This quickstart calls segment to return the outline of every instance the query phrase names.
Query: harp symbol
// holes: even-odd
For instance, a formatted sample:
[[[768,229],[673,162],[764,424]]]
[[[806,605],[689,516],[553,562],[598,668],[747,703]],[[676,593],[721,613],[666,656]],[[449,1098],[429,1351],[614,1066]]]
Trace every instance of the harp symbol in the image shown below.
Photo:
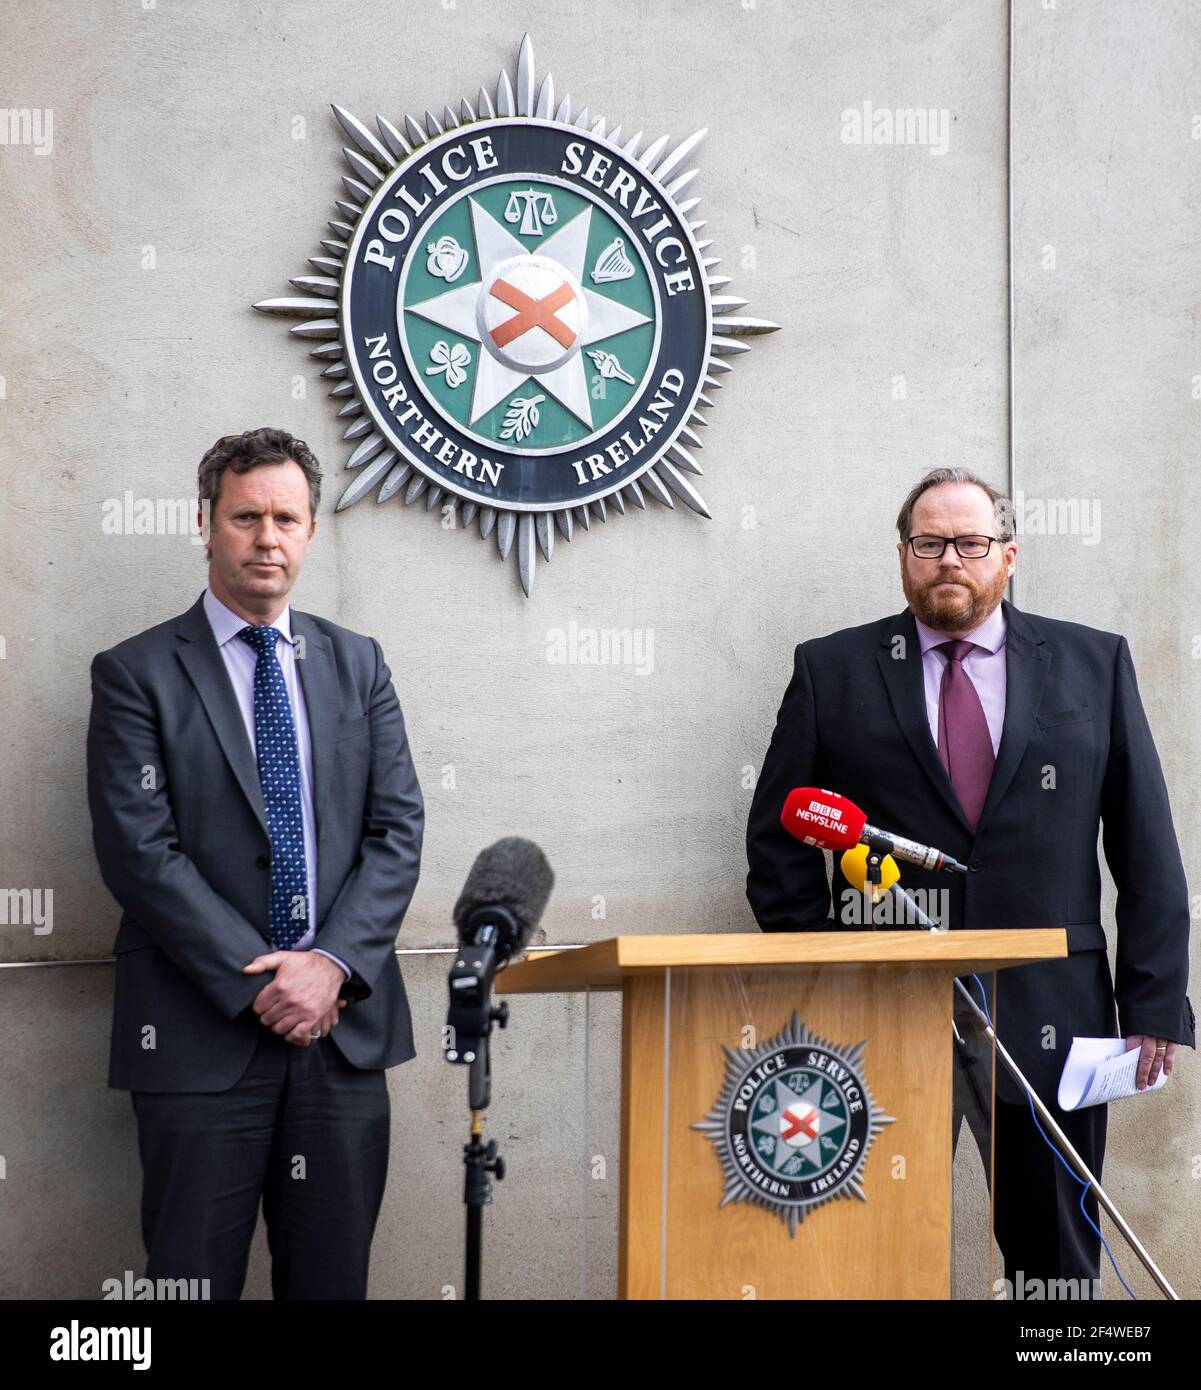
[[[634,275],[635,267],[626,254],[623,237],[617,237],[599,253],[590,275],[593,283],[603,283],[628,279]]]

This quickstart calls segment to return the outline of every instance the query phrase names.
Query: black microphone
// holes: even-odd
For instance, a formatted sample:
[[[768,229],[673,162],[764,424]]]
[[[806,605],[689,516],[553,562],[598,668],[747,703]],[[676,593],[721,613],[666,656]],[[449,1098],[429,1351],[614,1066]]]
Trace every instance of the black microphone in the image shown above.
[[[554,883],[553,871],[540,848],[529,840],[510,836],[497,842],[478,855],[452,913],[461,943],[448,977],[450,1001],[443,1051],[448,1062],[473,1066],[470,1090],[472,1110],[485,1109],[490,1095],[490,1066],[486,1044],[494,1022],[504,1029],[508,1019],[508,1004],[493,1005],[491,1000],[494,977],[513,957],[524,951],[540,920]]]
[[[465,1170],[464,1200],[467,1208],[466,1291],[469,1301],[479,1299],[483,1208],[493,1200],[489,1175],[502,1180],[506,1169],[495,1139],[483,1143],[484,1113],[491,1100],[491,1031],[494,1024],[504,1029],[509,1018],[508,1002],[491,1003],[495,974],[525,948],[538,925],[554,883],[554,875],[541,848],[527,840],[509,836],[478,854],[452,912],[460,943],[449,976],[449,1006],[443,1038],[444,1060],[468,1067],[468,1101],[471,1114],[470,1139],[463,1149]]]
[[[524,950],[539,923],[554,884],[554,874],[542,850],[530,840],[508,836],[478,854],[452,913],[461,944],[494,946],[498,967]]]

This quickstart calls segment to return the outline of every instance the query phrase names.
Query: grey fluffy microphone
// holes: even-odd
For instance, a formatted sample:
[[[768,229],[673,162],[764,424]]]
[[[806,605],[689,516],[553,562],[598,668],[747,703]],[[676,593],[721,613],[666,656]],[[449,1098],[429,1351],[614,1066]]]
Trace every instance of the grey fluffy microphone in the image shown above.
[[[462,943],[475,943],[483,931],[492,926],[499,964],[524,950],[539,923],[554,884],[554,874],[542,850],[531,841],[517,837],[508,837],[498,841],[477,856],[453,911],[453,919]]]

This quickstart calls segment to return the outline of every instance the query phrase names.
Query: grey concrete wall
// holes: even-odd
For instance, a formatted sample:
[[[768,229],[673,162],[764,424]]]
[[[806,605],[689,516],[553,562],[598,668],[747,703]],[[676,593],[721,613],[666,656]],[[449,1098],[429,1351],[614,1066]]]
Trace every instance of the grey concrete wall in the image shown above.
[[[105,498],[188,498],[198,458],[218,434],[272,422],[307,438],[327,468],[318,539],[293,601],[380,640],[393,670],[429,808],[425,868],[400,944],[445,946],[451,906],[476,851],[504,832],[543,843],[559,880],[545,923],[549,941],[582,941],[624,932],[754,929],[742,892],[744,816],[797,640],[901,608],[890,525],[901,496],[926,466],[963,462],[1003,479],[1007,468],[1005,113],[1006,10],[998,0],[819,3],[815,0],[608,0],[604,7],[544,0],[360,0],[355,4],[5,0],[0,106],[53,111],[53,150],[0,145],[5,262],[0,278],[0,637],[1,886],[54,888],[54,931],[0,927],[6,962],[107,957],[118,917],[92,860],[82,760],[92,654],[189,606],[205,584],[202,551],[185,537],[102,535]],[[557,87],[632,129],[712,130],[701,155],[703,214],[737,292],[786,331],[760,343],[730,378],[706,436],[704,489],[714,520],[652,507],[561,543],[528,602],[490,543],[442,532],[436,512],[368,501],[334,516],[345,450],[310,358],[250,302],[281,293],[317,248],[342,168],[329,102],[398,119],[493,83],[527,28]],[[1127,633],[1168,777],[1190,875],[1198,874],[1198,589],[1186,497],[1198,421],[1196,17],[1185,0],[1122,4],[1015,0],[1016,483],[1030,500],[1100,498],[1101,535],[1023,536],[1016,596],[1022,607]],[[137,1152],[129,1099],[106,1089],[109,966],[0,970],[0,1296],[93,1296],[104,1277],[139,1268]],[[489,1218],[489,1269],[511,1297],[609,1297],[615,1286],[617,1005],[522,999],[499,1045],[492,1126],[511,1163]],[[406,958],[420,1058],[390,1073],[396,1141],[372,1276],[375,1295],[439,1298],[459,1280],[462,1087],[437,1056],[446,959]],[[1198,1295],[1197,1069],[1190,1052],[1165,1094],[1113,1110],[1107,1182],[1182,1293]],[[653,632],[654,670],[548,665],[547,633],[570,623]],[[841,113],[864,104],[949,111],[948,150],[843,144]],[[987,1246],[969,1202],[960,1225],[961,1293],[982,1292]],[[580,1149],[607,1157],[606,1177],[580,1189]],[[270,1294],[260,1231],[247,1295]],[[970,1142],[956,1161],[963,1192],[980,1197]],[[587,1027],[595,1091],[586,1110],[579,1094]],[[1117,1252],[1137,1290],[1149,1291],[1133,1258]],[[581,1219],[589,1231],[584,1279],[578,1259]]]

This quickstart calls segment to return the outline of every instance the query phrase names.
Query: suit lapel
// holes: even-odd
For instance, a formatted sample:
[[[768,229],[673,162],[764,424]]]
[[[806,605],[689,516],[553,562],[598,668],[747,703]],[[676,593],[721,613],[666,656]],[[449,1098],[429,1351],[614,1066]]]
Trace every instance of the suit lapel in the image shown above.
[[[313,764],[315,832],[319,842],[324,811],[332,778],[335,743],[339,720],[339,687],[329,638],[319,629],[310,616],[293,609],[291,613],[292,630],[299,674],[307,708]]]
[[[191,609],[177,620],[178,655],[202,702],[230,768],[264,830],[268,832],[259,774],[237,700],[222,656],[204,611],[202,596]],[[338,688],[331,644],[309,616],[294,609],[291,614],[294,648],[308,716],[313,763],[315,831],[319,839],[331,778],[338,721]]]
[[[975,834],[981,833],[1013,778],[1029,744],[1051,660],[1051,650],[1032,621],[1006,600],[1001,600],[1006,620],[1006,699],[1002,736],[989,789]],[[899,614],[886,629],[877,658],[896,718],[918,761],[934,787],[970,834],[972,829],[964,815],[931,736],[925,701],[923,662],[915,621],[910,610]],[[893,651],[902,651],[907,655],[894,657]]]
[[[1052,656],[1051,650],[1032,621],[1006,600],[1001,600],[1006,619],[1006,694],[1003,732],[990,785],[977,830],[982,831],[1011,782],[1024,755],[1032,734]]]
[[[179,659],[196,689],[228,763],[262,826],[264,834],[268,832],[258,770],[239,706],[220,651],[204,611],[203,596],[176,623]]]
[[[931,735],[926,707],[922,652],[913,614],[905,609],[886,629],[877,658],[897,721],[917,760],[937,792],[970,834],[971,829],[944,768]]]

